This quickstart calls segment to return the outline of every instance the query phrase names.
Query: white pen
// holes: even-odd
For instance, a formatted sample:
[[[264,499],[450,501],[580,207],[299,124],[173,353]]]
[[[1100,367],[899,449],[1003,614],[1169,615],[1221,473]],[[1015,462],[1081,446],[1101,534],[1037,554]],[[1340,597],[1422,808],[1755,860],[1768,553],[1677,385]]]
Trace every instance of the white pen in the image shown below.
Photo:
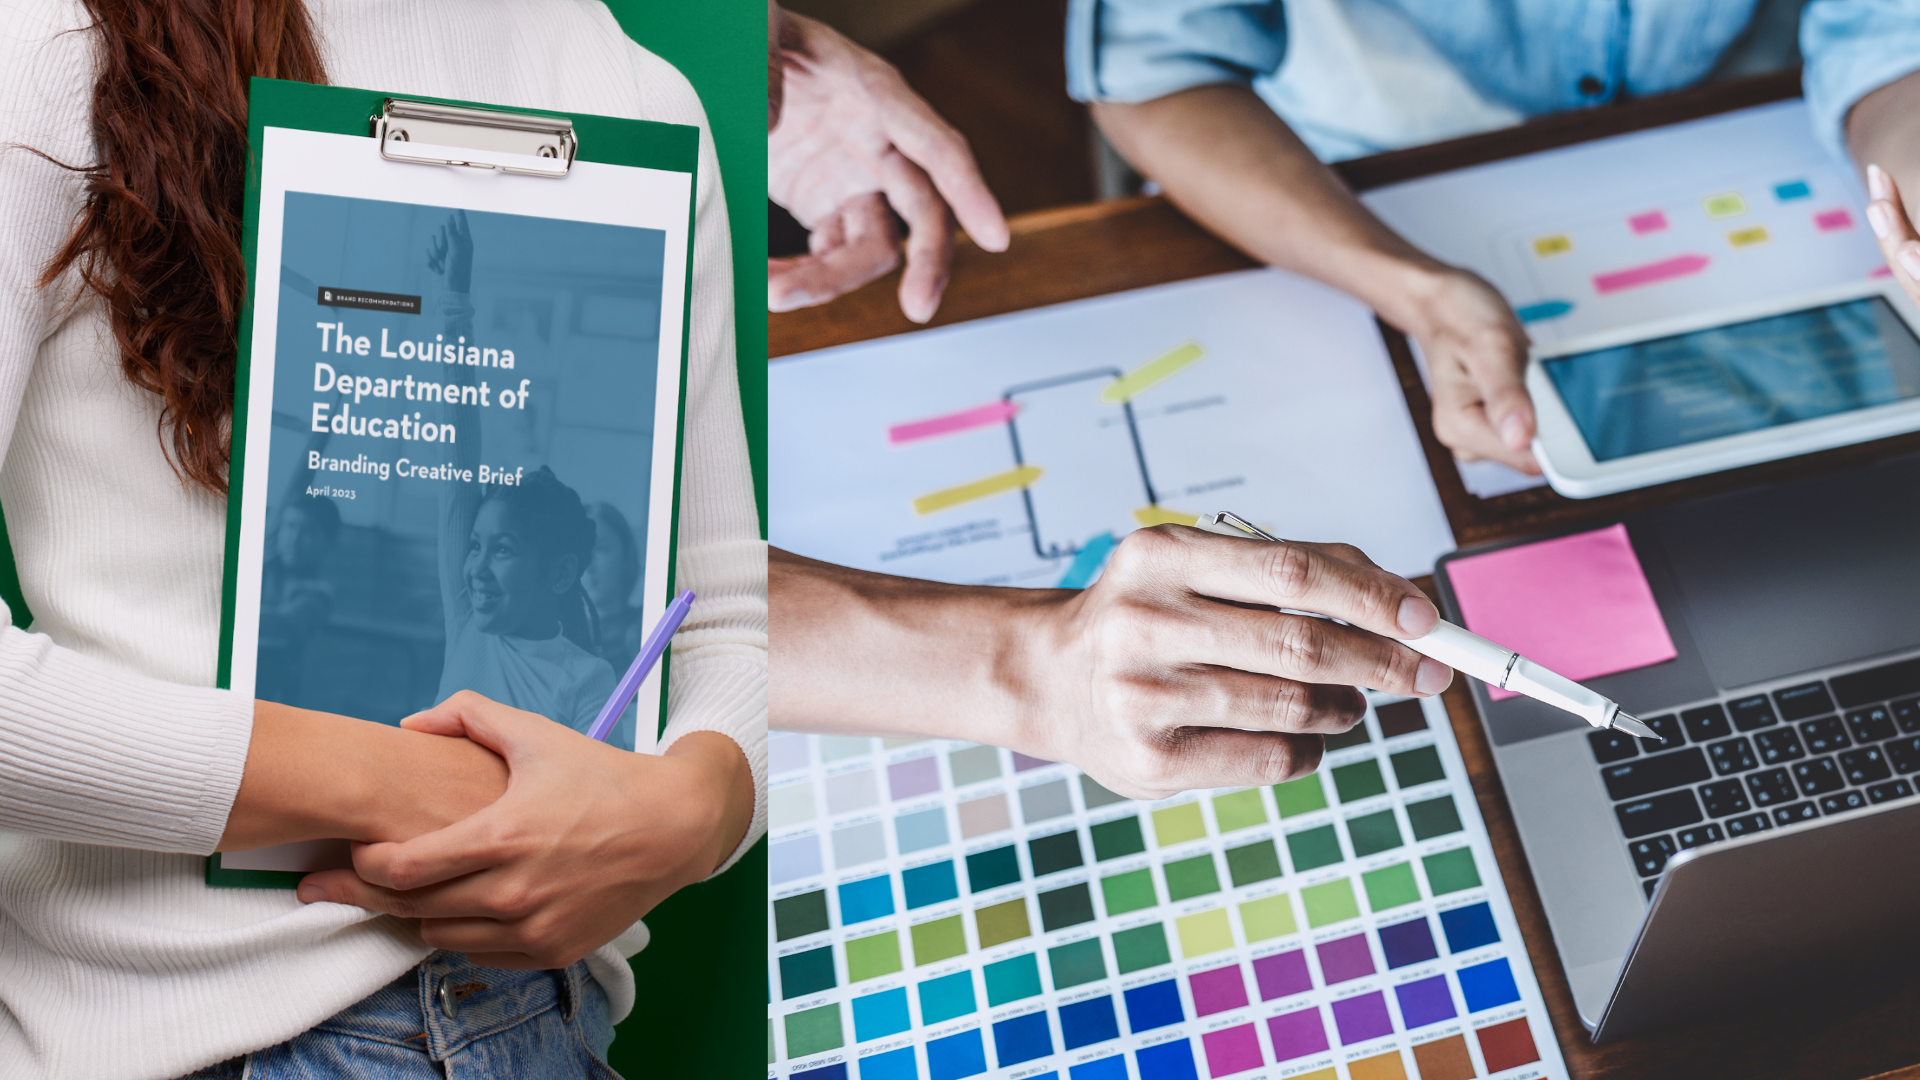
[[[1414,650],[1494,686],[1533,698],[1578,716],[1597,729],[1615,728],[1640,738],[1666,740],[1642,721],[1624,712],[1617,703],[1506,648],[1447,621],[1439,620],[1433,630],[1417,639],[1398,639]],[[1218,534],[1284,542],[1227,511],[1201,517],[1195,527]]]

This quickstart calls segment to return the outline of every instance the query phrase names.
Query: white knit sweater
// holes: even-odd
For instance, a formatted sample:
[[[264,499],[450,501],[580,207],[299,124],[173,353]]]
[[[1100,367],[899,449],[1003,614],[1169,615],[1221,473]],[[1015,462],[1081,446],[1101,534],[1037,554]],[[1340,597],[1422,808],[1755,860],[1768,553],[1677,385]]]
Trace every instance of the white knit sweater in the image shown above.
[[[70,164],[97,161],[88,121],[96,57],[86,15],[74,0],[0,0],[0,498],[34,625],[14,628],[0,605],[0,1028],[0,1078],[167,1078],[289,1038],[384,985],[428,953],[406,923],[339,905],[301,906],[290,892],[207,888],[201,878],[239,786],[250,736],[251,702],[211,688],[215,678],[224,530],[222,501],[179,483],[156,437],[157,401],[122,378],[103,312],[68,279],[42,291],[33,284],[76,220],[82,179],[12,145],[32,146]],[[702,728],[732,736],[746,752],[758,790],[765,789],[766,563],[755,514],[735,376],[728,224],[711,140],[699,99],[678,71],[627,39],[604,6],[587,0],[310,0],[331,79],[339,85],[698,125],[701,129],[678,576],[700,599],[675,644],[667,741]],[[631,1008],[634,986],[623,956],[646,940],[642,926],[592,958],[618,1019]],[[763,798],[746,844],[765,831]]]

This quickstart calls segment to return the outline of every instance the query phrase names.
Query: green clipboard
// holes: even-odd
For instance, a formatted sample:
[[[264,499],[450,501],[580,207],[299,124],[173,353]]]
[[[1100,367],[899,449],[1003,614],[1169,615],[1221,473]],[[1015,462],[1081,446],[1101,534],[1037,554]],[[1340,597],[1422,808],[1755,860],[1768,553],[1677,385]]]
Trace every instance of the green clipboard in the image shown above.
[[[597,535],[620,537],[607,509],[628,526],[623,548],[638,566],[640,599],[621,626],[651,625],[673,593],[699,137],[694,127],[253,78],[243,243],[250,281],[239,336],[218,685],[288,704],[393,723],[465,686],[564,722],[593,698],[623,647],[587,594],[590,569],[576,583],[584,615],[547,595],[578,566],[579,529],[547,525],[589,507]],[[307,871],[268,851],[209,856],[205,879],[210,886],[293,888]],[[668,662],[657,671],[658,711],[644,742],[665,726]]]

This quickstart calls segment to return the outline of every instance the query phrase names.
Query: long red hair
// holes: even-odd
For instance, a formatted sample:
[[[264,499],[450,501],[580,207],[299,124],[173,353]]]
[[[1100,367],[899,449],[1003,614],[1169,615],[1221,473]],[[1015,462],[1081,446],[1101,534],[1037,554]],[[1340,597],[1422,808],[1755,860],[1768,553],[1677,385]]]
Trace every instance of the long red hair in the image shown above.
[[[182,478],[218,494],[226,493],[238,323],[246,286],[241,240],[249,82],[253,75],[317,83],[326,81],[318,45],[303,0],[82,0],[94,20],[100,66],[90,116],[100,160],[87,168],[87,197],[76,229],[45,270],[43,286],[73,268],[105,302],[125,377],[164,402],[159,434]]]

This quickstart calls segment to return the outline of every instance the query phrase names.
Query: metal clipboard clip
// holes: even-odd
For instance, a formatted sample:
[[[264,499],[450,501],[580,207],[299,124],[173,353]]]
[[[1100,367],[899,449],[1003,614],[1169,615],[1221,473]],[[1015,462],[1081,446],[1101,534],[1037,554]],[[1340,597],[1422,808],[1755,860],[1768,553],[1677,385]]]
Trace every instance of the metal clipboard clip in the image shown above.
[[[378,140],[381,154],[386,160],[498,170],[502,172],[561,178],[566,176],[579,148],[570,118],[452,106],[390,98],[384,101],[381,113],[371,117],[371,134]]]

